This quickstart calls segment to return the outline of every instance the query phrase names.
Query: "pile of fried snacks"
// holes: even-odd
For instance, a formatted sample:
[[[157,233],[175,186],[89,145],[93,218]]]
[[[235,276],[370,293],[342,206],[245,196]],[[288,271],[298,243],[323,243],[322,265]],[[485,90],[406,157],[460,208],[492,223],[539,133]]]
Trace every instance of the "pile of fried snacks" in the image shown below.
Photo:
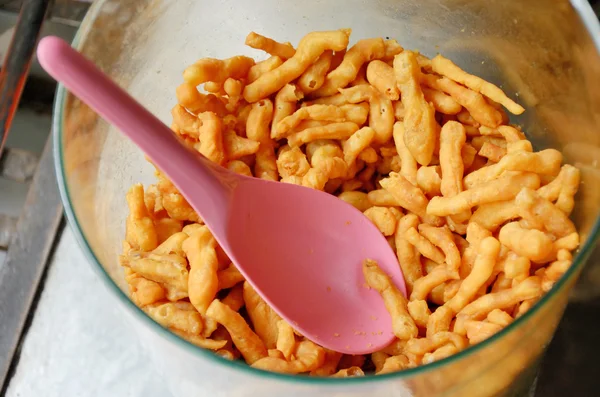
[[[456,353],[493,335],[532,307],[570,267],[580,238],[570,217],[580,178],[579,169],[562,163],[562,154],[552,148],[536,152],[519,127],[510,125],[506,111],[519,115],[525,110],[494,85],[468,73],[440,54],[430,60],[417,52],[405,50],[395,41],[378,38],[361,39],[348,48],[350,29],[309,33],[294,47],[251,32],[245,43],[270,55],[260,62],[242,55],[223,60],[203,58],[183,71],[183,83],[176,89],[177,104],[172,110],[172,130],[186,143],[211,160],[240,174],[324,190],[357,207],[378,227],[395,250],[408,287],[408,299],[401,294],[374,262],[365,260],[363,270],[367,284],[381,294],[390,313],[396,340],[385,349],[366,356],[349,356],[323,348],[302,336],[280,317],[254,291],[223,252],[203,222],[168,179],[157,170],[157,183],[144,188],[138,183],[126,194],[129,208],[122,263],[132,300],[158,323],[192,343],[230,360],[243,359],[251,367],[291,374],[346,377],[388,373],[430,363]]]

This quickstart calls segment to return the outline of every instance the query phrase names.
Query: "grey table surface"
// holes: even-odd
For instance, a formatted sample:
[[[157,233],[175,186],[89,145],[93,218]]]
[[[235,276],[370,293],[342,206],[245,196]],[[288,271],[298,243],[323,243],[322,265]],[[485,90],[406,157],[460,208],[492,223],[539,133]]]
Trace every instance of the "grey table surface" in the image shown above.
[[[67,226],[63,231],[53,256],[33,318],[21,348],[19,359],[6,393],[6,397],[91,397],[102,396],[125,397],[169,397],[168,393],[133,332],[122,319],[120,305],[96,276],[77,244],[71,231]]]
[[[53,256],[33,318],[21,348],[17,363],[6,393],[6,397],[77,397],[81,396],[144,397],[169,397],[169,393],[134,333],[121,318],[123,309],[95,274],[78,246],[70,229],[66,227],[62,232]],[[570,305],[544,361],[539,379],[536,397],[556,397],[570,395],[581,397],[599,396],[600,384],[600,366],[597,355],[600,350],[600,299],[586,303]]]

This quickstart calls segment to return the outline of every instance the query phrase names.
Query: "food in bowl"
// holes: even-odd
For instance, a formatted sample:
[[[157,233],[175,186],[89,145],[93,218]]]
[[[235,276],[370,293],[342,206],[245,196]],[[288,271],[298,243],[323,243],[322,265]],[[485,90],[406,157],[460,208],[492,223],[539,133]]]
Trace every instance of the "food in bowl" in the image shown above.
[[[255,368],[293,374],[344,377],[395,372],[443,359],[491,336],[527,311],[568,270],[580,236],[569,218],[579,184],[579,169],[563,163],[561,153],[553,149],[535,151],[518,126],[510,125],[506,111],[519,115],[525,110],[494,85],[468,73],[439,54],[431,60],[415,51],[404,50],[396,40],[379,38],[361,39],[348,49],[350,29],[332,31],[308,33],[295,48],[289,43],[280,43],[253,32],[245,43],[271,56],[260,62],[242,55],[223,60],[202,59],[184,70],[184,82],[176,89],[177,103],[172,110],[172,130],[185,143],[216,163],[242,175],[295,184],[326,191],[355,206],[376,225],[395,250],[407,284],[408,298],[403,295],[374,261],[364,260],[365,287],[379,291],[389,312],[396,340],[384,349],[367,356],[349,356],[323,348],[302,336],[263,301],[223,252],[200,218],[166,177],[157,169],[157,183],[146,188],[135,184],[126,195],[129,208],[122,261],[132,300],[158,323],[192,343],[231,360],[241,358]]]

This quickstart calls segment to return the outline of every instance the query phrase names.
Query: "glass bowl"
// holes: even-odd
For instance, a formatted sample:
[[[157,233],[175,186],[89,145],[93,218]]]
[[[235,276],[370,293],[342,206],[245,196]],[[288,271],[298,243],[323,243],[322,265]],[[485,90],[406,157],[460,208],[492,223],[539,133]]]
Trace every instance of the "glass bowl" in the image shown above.
[[[182,80],[182,69],[202,57],[224,58],[243,53],[263,60],[266,56],[243,45],[245,35],[252,30],[294,44],[307,32],[352,27],[351,42],[367,37],[392,37],[405,46],[433,57],[439,51],[470,72],[496,83],[528,109],[523,116],[512,120],[521,124],[536,147],[556,147],[564,152],[565,161],[582,168],[582,182],[573,216],[582,236],[582,244],[569,271],[530,311],[489,339],[447,359],[394,374],[358,378],[334,379],[283,375],[255,370],[240,362],[230,362],[185,341],[156,324],[129,300],[122,272],[118,262],[127,211],[124,195],[132,183],[153,183],[153,167],[145,161],[142,153],[77,99],[60,87],[56,99],[54,132],[57,173],[68,219],[93,267],[124,308],[124,317],[131,321],[174,396],[365,396],[514,396],[530,394],[541,356],[551,339],[568,300],[568,294],[582,270],[598,236],[600,205],[598,160],[600,156],[600,122],[599,63],[600,26],[586,1],[394,0],[307,0],[295,2],[271,0],[238,1],[230,0],[99,0],[93,4],[73,44],[164,122],[170,125],[170,110],[175,103],[174,89]]]

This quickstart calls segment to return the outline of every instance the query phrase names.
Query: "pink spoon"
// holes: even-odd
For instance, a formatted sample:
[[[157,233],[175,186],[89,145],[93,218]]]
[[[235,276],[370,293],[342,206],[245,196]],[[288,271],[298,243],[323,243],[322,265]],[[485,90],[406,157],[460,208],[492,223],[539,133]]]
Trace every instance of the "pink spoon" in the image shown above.
[[[40,63],[47,72],[127,136],[167,175],[205,222],[218,242],[244,276],[271,307],[303,335],[327,348],[349,354],[366,354],[383,348],[393,340],[391,319],[377,291],[366,289],[361,264],[365,258],[375,259],[405,295],[405,284],[395,254],[377,228],[358,210],[333,196],[316,190],[290,184],[273,182],[238,175],[212,163],[197,152],[182,145],[170,129],[121,89],[91,63],[58,37],[46,37],[40,41],[37,54]]]

